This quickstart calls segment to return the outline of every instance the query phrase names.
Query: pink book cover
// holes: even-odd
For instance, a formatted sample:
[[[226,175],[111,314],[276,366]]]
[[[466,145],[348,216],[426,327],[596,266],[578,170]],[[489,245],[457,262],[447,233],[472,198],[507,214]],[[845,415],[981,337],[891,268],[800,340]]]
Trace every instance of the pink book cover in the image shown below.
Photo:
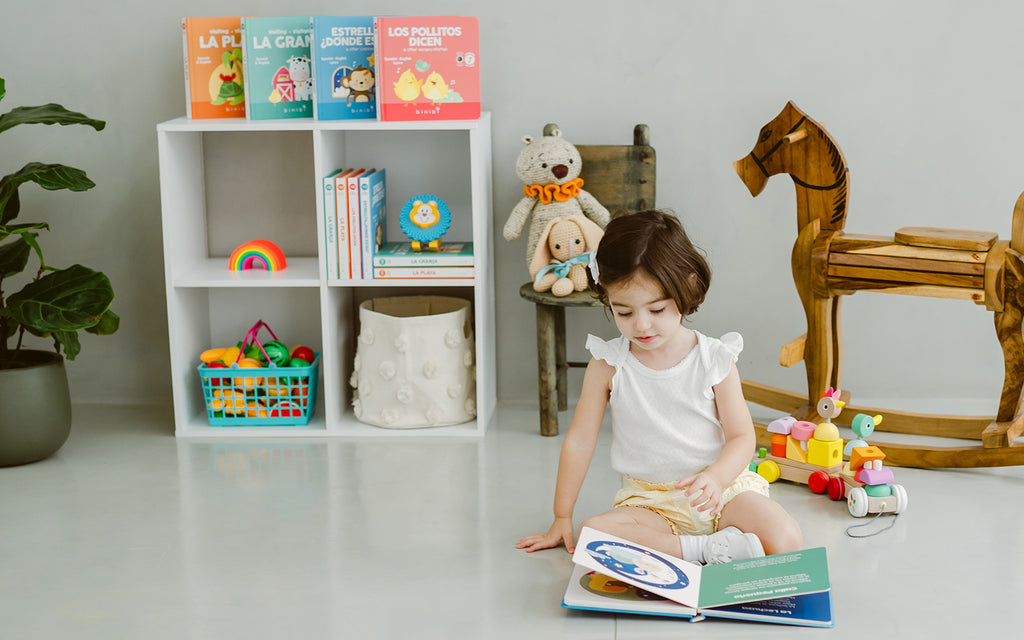
[[[377,80],[377,99],[378,119],[384,121],[448,120],[478,119],[481,111],[479,29],[477,18],[463,16],[375,17]]]

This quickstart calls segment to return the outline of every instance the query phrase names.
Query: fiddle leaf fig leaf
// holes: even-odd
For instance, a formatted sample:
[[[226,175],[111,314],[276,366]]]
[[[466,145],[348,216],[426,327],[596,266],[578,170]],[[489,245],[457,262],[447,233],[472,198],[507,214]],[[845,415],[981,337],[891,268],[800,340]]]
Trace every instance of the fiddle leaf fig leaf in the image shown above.
[[[31,254],[32,248],[25,240],[24,237],[19,237],[13,241],[0,246],[0,278],[4,278],[12,276],[22,272],[27,265],[28,259]]]
[[[114,295],[109,279],[103,274],[76,264],[66,269],[51,272],[25,286],[22,290],[10,296],[6,302],[10,316],[17,322],[43,332],[74,331],[90,327],[98,323],[112,302]]]
[[[119,329],[120,317],[108,308],[100,318],[99,322],[92,326],[85,329],[88,333],[99,335],[109,335],[114,333]]]
[[[69,360],[74,360],[81,350],[81,345],[76,331],[55,331],[52,335],[55,342],[63,348],[64,356]]]
[[[13,108],[10,112],[0,115],[0,133],[20,124],[71,125],[85,125],[93,127],[98,132],[105,128],[105,121],[98,120],[90,118],[80,113],[71,111],[56,103],[50,103],[45,105]]]
[[[6,224],[18,214],[20,207],[17,197],[17,189],[26,182],[34,182],[44,189],[51,190],[67,189],[78,192],[85,191],[94,187],[95,183],[89,179],[84,171],[79,169],[60,164],[47,164],[36,162],[30,162],[17,172],[3,177],[0,181],[0,224]],[[8,206],[12,202],[17,206]]]

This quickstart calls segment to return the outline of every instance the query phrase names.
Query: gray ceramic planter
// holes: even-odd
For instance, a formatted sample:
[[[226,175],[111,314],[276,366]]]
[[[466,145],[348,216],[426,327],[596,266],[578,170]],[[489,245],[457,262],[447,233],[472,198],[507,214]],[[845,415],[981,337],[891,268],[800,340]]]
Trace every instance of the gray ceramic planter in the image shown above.
[[[27,367],[0,370],[0,466],[13,466],[38,461],[55,453],[67,440],[71,425],[71,408],[69,390],[63,357],[51,351],[22,350],[22,359],[34,363]]]

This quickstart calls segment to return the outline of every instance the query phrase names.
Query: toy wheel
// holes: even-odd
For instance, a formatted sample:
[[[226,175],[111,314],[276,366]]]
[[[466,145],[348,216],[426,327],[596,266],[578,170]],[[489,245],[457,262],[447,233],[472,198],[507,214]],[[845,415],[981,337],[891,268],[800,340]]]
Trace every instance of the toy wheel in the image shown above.
[[[827,488],[829,497],[834,501],[839,501],[843,499],[845,495],[845,485],[842,479],[838,477],[829,477]]]
[[[757,469],[757,473],[767,480],[769,483],[773,483],[778,480],[781,474],[781,471],[777,463],[771,460],[766,460],[759,465]]]
[[[906,490],[902,485],[894,484],[892,487],[892,494],[896,501],[894,514],[898,514],[902,512],[906,509],[908,498]]]
[[[867,516],[869,503],[866,491],[860,487],[854,487],[850,492],[847,498],[848,508],[852,516],[857,517],[862,517]]]
[[[808,477],[808,486],[815,494],[822,494],[826,492],[830,478],[826,472],[822,471],[815,471]]]

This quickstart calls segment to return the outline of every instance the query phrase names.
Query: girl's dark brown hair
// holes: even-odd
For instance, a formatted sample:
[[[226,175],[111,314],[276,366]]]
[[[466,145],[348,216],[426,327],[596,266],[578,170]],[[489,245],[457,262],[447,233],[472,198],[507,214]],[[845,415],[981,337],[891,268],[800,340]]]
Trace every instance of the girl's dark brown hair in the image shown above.
[[[660,284],[665,296],[674,300],[681,314],[685,317],[695,312],[704,300],[710,284],[711,272],[703,253],[693,245],[678,219],[670,213],[657,210],[646,210],[637,213],[621,215],[609,221],[597,250],[599,282],[595,282],[588,270],[588,278],[599,299],[606,307],[610,307],[606,287],[628,280],[641,272],[651,277]]]

